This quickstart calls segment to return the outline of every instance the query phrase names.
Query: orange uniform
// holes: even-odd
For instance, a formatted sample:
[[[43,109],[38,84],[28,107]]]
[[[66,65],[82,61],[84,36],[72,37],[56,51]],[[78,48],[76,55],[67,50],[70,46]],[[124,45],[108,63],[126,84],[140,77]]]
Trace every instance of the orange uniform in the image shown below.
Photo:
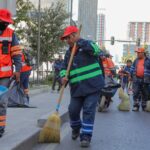
[[[137,65],[136,76],[141,78],[144,77],[144,59],[139,59]]]
[[[105,74],[107,76],[111,76],[112,74],[111,69],[115,68],[114,67],[114,63],[112,63],[112,60],[110,58],[106,58],[102,60],[103,65]]]
[[[22,55],[22,65],[21,72],[24,72],[32,70],[32,67],[27,65],[25,62],[25,57],[23,53]]]

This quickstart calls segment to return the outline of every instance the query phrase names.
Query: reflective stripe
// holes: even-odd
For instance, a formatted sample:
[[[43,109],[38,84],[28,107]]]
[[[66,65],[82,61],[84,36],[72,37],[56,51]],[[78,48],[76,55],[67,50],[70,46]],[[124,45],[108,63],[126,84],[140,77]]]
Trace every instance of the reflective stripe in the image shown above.
[[[0,71],[5,71],[3,72],[7,71],[11,71],[12,69],[12,67],[10,66],[5,66],[3,67],[2,68],[1,66]]]
[[[22,66],[25,66],[27,64],[23,62],[22,61]]]
[[[6,120],[6,116],[0,116],[0,120]]]
[[[97,70],[97,71],[90,73],[89,73],[85,75],[79,76],[71,79],[70,82],[73,83],[77,82],[91,78],[102,74],[102,71],[101,70]]]
[[[93,124],[90,124],[82,123],[83,126],[86,126],[93,127]]]
[[[91,47],[92,46],[94,50],[94,54],[95,56],[99,54],[100,53],[100,49],[96,43],[91,43]]]
[[[75,69],[71,71],[70,72],[70,76],[74,76],[73,75],[81,73],[87,71],[100,67],[101,66],[97,63],[94,63],[94,64],[83,67],[76,69]]]
[[[61,70],[60,73],[60,77],[64,77],[66,74],[66,70]]]
[[[0,126],[6,126],[6,122],[0,122]]]
[[[5,41],[3,40],[12,41],[12,37],[0,37],[0,42]]]
[[[82,132],[92,133],[93,130],[91,130],[81,129],[81,133]]]

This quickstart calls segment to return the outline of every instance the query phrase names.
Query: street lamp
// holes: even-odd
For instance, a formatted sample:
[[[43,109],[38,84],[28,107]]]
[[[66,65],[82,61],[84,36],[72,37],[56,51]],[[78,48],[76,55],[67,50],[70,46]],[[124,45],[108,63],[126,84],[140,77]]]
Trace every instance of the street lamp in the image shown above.
[[[70,26],[72,22],[72,12],[73,4],[73,0],[71,0],[70,7]]]
[[[37,51],[37,84],[39,84],[39,69],[40,55],[40,25],[41,21],[40,23],[41,15],[41,9],[40,11],[41,7],[41,0],[39,0],[38,9],[38,38]]]

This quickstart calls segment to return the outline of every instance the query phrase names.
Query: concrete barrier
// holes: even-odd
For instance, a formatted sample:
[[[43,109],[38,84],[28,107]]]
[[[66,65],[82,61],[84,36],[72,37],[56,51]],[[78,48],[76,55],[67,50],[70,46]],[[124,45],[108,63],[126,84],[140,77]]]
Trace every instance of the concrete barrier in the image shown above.
[[[43,127],[43,126],[45,123],[47,119],[50,114],[48,114],[43,116],[39,119],[38,118],[37,125],[38,127],[35,128],[29,131],[28,130],[28,134],[26,130],[26,133],[24,137],[25,138],[21,138],[23,139],[17,142],[19,143],[17,143],[12,147],[10,148],[12,149],[6,149],[9,150],[31,150],[37,143],[38,145],[38,140],[39,134],[41,129],[39,128]],[[61,121],[62,125],[61,123],[62,126],[64,122],[65,123],[68,119],[68,113],[67,109],[61,109],[60,114]]]

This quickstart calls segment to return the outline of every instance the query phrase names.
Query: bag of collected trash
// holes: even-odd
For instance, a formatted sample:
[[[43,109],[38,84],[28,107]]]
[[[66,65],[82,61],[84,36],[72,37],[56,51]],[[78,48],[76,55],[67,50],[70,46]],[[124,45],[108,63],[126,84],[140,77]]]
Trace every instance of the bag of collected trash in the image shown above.
[[[130,111],[130,100],[129,96],[125,93],[122,95],[121,102],[118,106],[118,109],[121,111]]]
[[[9,89],[8,94],[9,94],[8,101],[8,107],[29,107],[29,100],[27,96],[25,94],[21,86],[20,87],[20,83],[14,82],[13,83]]]
[[[7,91],[8,93],[8,88],[4,86],[0,85],[0,104],[3,105],[4,109],[5,108],[7,107],[8,97]],[[1,107],[1,109],[2,109],[2,108]]]

